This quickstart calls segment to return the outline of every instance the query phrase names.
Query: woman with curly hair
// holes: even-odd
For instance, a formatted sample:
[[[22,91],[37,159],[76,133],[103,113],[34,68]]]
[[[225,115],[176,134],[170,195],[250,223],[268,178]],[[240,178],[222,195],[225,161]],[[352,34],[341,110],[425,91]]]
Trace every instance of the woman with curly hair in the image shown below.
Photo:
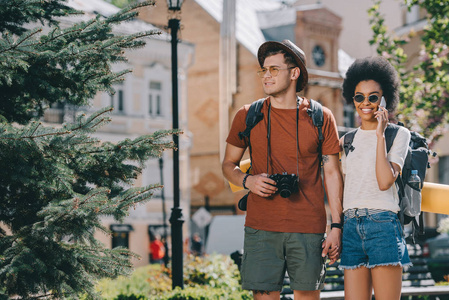
[[[371,299],[373,288],[376,300],[385,300],[400,299],[402,282],[402,267],[410,264],[402,227],[397,215],[400,208],[395,181],[403,166],[411,134],[407,129],[400,127],[388,154],[386,148],[385,131],[389,123],[389,113],[393,114],[399,99],[399,80],[396,71],[388,61],[381,57],[369,57],[356,60],[347,71],[343,86],[343,95],[348,104],[352,103],[361,119],[361,125],[356,131],[351,148],[347,155],[343,151],[342,158],[342,168],[345,176],[343,201],[344,221],[340,269],[344,269],[345,300]],[[342,149],[344,145],[344,137],[339,141]],[[381,105],[383,98],[385,104]]]

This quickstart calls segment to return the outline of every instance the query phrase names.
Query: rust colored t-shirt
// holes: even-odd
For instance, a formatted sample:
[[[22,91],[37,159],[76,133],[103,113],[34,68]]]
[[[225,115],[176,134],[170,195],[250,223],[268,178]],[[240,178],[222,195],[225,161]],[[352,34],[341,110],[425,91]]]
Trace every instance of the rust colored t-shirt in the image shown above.
[[[252,162],[253,174],[267,173],[272,174],[287,172],[289,174],[297,174],[296,162],[298,161],[299,175],[299,192],[294,193],[288,198],[283,198],[277,193],[271,197],[265,198],[252,193],[248,194],[247,211],[245,226],[266,231],[312,233],[325,233],[326,217],[324,202],[324,193],[322,180],[319,170],[319,162],[317,149],[318,143],[318,132],[306,110],[310,107],[308,99],[304,99],[299,108],[298,128],[299,148],[299,157],[297,161],[296,124],[296,109],[285,109],[271,108],[271,153],[268,163],[268,173],[267,169],[267,152],[268,146],[267,132],[269,99],[265,101],[262,108],[263,118],[251,131]],[[323,117],[324,115],[322,154],[327,155],[335,154],[340,152],[337,126],[334,118],[329,109],[323,106]],[[226,142],[240,148],[248,148],[247,139],[240,139],[238,133],[246,129],[245,120],[250,105],[245,105],[237,113],[234,119]]]

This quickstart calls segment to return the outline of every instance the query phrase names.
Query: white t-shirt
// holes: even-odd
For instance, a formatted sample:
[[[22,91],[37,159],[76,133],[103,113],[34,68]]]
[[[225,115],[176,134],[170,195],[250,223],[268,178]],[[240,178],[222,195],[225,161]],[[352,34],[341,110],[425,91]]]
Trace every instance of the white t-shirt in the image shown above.
[[[396,186],[394,183],[387,191],[381,191],[378,186],[375,170],[377,141],[376,130],[363,130],[359,127],[352,142],[354,150],[349,152],[347,158],[343,150],[341,160],[343,173],[345,174],[343,205],[343,211],[355,208],[382,209],[397,212],[400,210]],[[398,164],[402,169],[405,159],[410,139],[410,132],[405,128],[400,127],[395,138],[387,157],[389,161]]]

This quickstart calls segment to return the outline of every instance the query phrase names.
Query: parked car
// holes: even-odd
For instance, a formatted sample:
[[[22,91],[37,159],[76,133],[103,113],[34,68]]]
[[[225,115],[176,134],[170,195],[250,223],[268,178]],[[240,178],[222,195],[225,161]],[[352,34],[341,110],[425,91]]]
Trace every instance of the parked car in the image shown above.
[[[427,263],[429,271],[430,271],[435,282],[441,281],[445,281],[449,280],[444,278],[444,276],[449,276],[449,234],[443,233],[433,238],[427,239],[423,247],[423,254],[427,259]]]

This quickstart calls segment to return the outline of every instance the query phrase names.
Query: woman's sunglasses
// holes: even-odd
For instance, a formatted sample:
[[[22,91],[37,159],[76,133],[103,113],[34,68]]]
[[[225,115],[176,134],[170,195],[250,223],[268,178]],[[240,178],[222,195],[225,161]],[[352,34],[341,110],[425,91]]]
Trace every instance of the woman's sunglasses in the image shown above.
[[[361,94],[358,94],[353,97],[353,99],[358,103],[360,103],[364,101],[366,97],[365,96]],[[369,95],[368,98],[369,102],[374,103],[375,103],[379,100],[379,96],[375,94],[371,95]]]

